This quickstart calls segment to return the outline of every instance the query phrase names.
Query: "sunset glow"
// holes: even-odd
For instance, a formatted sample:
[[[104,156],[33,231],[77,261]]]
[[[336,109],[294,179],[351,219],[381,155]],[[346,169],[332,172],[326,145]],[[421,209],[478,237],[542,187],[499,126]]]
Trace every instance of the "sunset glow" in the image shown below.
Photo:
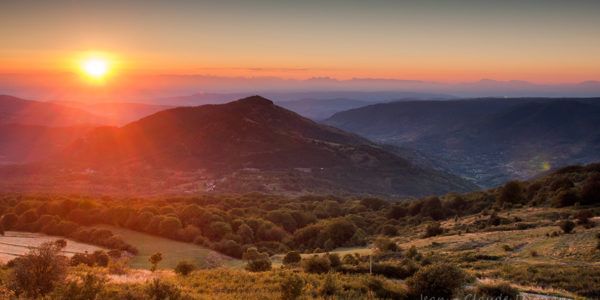
[[[109,70],[109,64],[107,60],[100,58],[92,58],[85,60],[82,64],[82,69],[86,75],[92,78],[97,79],[101,79],[105,77]]]

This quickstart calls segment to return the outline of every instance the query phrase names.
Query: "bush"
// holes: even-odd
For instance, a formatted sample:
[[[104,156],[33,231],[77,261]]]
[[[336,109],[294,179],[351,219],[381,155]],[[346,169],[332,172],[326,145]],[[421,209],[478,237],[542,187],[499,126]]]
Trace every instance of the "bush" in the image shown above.
[[[342,259],[342,263],[347,265],[351,265],[353,266],[358,264],[359,263],[357,259],[354,255],[350,254],[345,254]]]
[[[494,284],[480,284],[475,288],[475,292],[478,298],[495,299],[504,299],[508,300],[511,299],[515,299],[515,300],[519,298],[519,291],[507,283],[498,283]]]
[[[259,272],[271,270],[272,264],[267,253],[260,252],[254,247],[249,247],[244,253],[242,257],[247,262],[246,267],[247,270],[253,272]]]
[[[304,271],[310,273],[326,273],[330,271],[331,269],[331,264],[328,258],[329,257],[323,256],[313,255],[313,256],[309,258],[302,261],[302,266]]]
[[[288,274],[290,275],[285,275],[280,284],[280,290],[282,295],[282,299],[288,300],[296,299],[300,297],[304,288],[305,283],[302,277],[296,274]]]
[[[57,294],[53,295],[52,299],[77,300],[90,300],[99,299],[98,296],[104,289],[104,287],[108,279],[102,276],[98,276],[90,272],[80,276],[79,280],[75,280],[68,282],[66,286]]]
[[[338,290],[338,286],[337,281],[334,274],[330,273],[326,275],[323,282],[319,289],[319,293],[321,296],[328,297],[335,295]]]
[[[339,267],[342,263],[339,255],[336,253],[330,254],[332,253],[328,253],[327,256],[328,260],[329,258],[331,268],[335,269]]]
[[[178,300],[183,298],[181,291],[177,286],[164,282],[157,278],[145,286],[145,292],[149,299],[158,300]]]
[[[451,299],[466,283],[466,275],[461,269],[451,264],[441,263],[439,264],[433,264],[422,268],[413,275],[412,277],[408,279],[407,284],[412,294],[418,297],[429,297]]]
[[[443,233],[443,228],[442,230],[441,225],[439,222],[435,222],[430,224],[426,227],[426,230],[424,236],[425,238],[439,235]]]
[[[296,251],[291,251],[287,253],[283,259],[283,264],[287,266],[291,265],[295,265],[299,264],[302,258],[301,257],[300,253],[299,253]]]
[[[379,237],[375,239],[373,243],[374,243],[375,248],[382,252],[395,252],[399,249],[398,248],[397,244],[390,239],[385,237]]]
[[[189,274],[196,269],[195,265],[190,262],[186,261],[181,261],[176,265],[175,270],[175,272],[178,274],[185,276],[189,275]]]
[[[247,262],[246,267],[247,270],[253,272],[260,272],[267,271],[271,270],[272,266],[270,259],[266,258],[262,258],[264,259],[258,259],[252,260]]]
[[[37,298],[45,295],[53,291],[55,287],[63,281],[66,276],[67,258],[59,254],[62,248],[56,244],[51,242],[47,242],[32,250],[25,255],[14,260],[14,266],[10,285],[14,286],[16,294],[23,294],[30,298]]]
[[[400,300],[405,299],[409,299],[409,296],[406,290],[400,289],[399,290],[386,287],[382,280],[378,279],[379,278],[368,276],[365,281],[365,284],[369,290],[373,292],[377,298],[384,299],[398,299]]]
[[[569,220],[563,220],[559,225],[562,231],[567,234],[572,232],[576,225],[575,224],[575,223]]]
[[[575,190],[571,188],[572,189],[562,190],[552,199],[552,206],[557,207],[563,207],[572,206],[579,201],[579,198]]]

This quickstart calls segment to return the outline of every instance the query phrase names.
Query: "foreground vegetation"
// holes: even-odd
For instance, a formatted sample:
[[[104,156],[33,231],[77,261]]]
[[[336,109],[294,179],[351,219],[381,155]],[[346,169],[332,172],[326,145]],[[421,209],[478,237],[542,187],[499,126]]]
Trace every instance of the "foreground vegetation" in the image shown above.
[[[202,298],[235,299],[242,297],[269,298],[325,298],[333,296],[345,299],[379,298],[410,299],[425,295],[445,298],[460,297],[470,294],[514,296],[524,292],[573,297],[600,297],[600,228],[596,227],[600,213],[600,164],[582,167],[569,167],[529,182],[510,182],[496,189],[461,195],[456,194],[393,202],[375,198],[340,198],[320,196],[293,198],[254,194],[237,196],[206,196],[189,198],[135,199],[6,195],[2,196],[2,225],[4,229],[50,233],[104,246],[113,250],[75,255],[69,259],[60,258],[59,251],[53,256],[60,274],[44,293],[28,295],[34,289],[20,286],[17,274],[27,265],[21,257],[9,262],[2,270],[2,284],[6,293],[23,296],[75,299],[170,299]],[[207,247],[224,254],[217,263],[208,262]],[[136,270],[132,268],[168,269],[155,272]],[[82,291],[93,293],[93,297],[76,295]],[[225,264],[234,268],[211,269]],[[186,246],[195,248],[186,256]]]

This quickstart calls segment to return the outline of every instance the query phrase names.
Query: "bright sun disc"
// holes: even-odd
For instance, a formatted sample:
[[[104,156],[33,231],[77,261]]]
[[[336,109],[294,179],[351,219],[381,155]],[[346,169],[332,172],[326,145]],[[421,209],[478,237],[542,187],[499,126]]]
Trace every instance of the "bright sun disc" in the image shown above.
[[[96,58],[92,58],[84,61],[82,67],[84,72],[89,76],[94,78],[99,79],[105,76],[108,71],[108,62],[104,59]]]

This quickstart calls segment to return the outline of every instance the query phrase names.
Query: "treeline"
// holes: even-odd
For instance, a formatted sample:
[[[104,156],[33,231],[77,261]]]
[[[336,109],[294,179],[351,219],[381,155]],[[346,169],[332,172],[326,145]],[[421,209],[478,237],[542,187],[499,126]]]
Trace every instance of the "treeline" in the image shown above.
[[[539,179],[526,182],[510,182],[499,188],[465,194],[450,194],[440,197],[391,201],[375,198],[342,198],[330,196],[306,196],[294,198],[259,194],[233,195],[206,195],[194,197],[166,197],[155,199],[117,198],[98,198],[39,195],[35,196],[7,195],[0,196],[0,211],[3,215],[1,224],[5,229],[41,232],[68,237],[81,241],[133,252],[136,250],[106,229],[89,229],[95,224],[106,224],[130,229],[181,241],[202,245],[234,257],[241,257],[245,250],[252,247],[269,254],[284,253],[291,249],[307,252],[321,252],[339,247],[364,245],[378,235],[392,236],[424,222],[431,222],[427,234],[437,235],[442,231],[435,222],[443,219],[525,205],[540,206],[596,205],[600,203],[600,164],[564,168]]]

